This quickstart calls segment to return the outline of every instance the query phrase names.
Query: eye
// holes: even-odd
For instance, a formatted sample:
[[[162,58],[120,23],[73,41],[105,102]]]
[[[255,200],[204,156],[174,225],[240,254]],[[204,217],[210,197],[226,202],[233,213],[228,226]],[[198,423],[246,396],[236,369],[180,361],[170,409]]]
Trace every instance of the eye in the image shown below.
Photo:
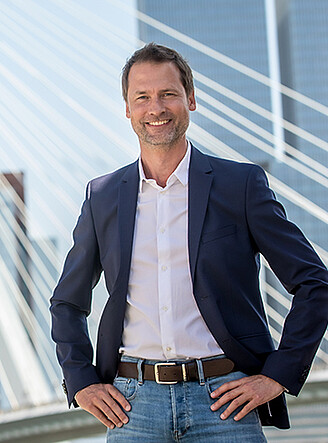
[[[172,96],[176,95],[175,94],[171,92],[167,92],[162,95],[165,97]]]
[[[145,95],[140,95],[142,96],[138,96],[137,99],[138,100],[143,100],[147,99],[147,96]]]

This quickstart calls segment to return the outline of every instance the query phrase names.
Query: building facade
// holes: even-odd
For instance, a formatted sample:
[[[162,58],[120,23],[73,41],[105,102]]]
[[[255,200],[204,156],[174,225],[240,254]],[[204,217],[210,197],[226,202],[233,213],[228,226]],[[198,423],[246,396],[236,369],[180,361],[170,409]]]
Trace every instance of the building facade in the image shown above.
[[[196,0],[156,2],[149,0],[138,0],[138,10],[172,28],[168,33],[139,20],[139,37],[145,43],[153,41],[175,48],[185,56],[195,73],[198,103],[225,120],[218,124],[208,119],[201,111],[191,116],[192,121],[226,144],[248,160],[262,165],[267,172],[326,211],[328,207],[328,192],[320,175],[317,182],[303,172],[304,159],[300,168],[298,153],[306,154],[310,159],[327,168],[328,164],[328,152],[289,130],[282,131],[283,141],[297,150],[289,151],[287,146],[282,146],[286,153],[281,157],[275,155],[276,144],[253,131],[251,123],[274,135],[274,123],[265,117],[266,113],[275,111],[269,87],[222,62],[214,59],[191,45],[191,47],[173,32],[178,31],[263,75],[270,77],[274,50],[277,50],[276,68],[283,84],[323,104],[328,106],[328,60],[326,56],[328,36],[328,3],[324,0],[277,0],[273,2],[275,17],[270,16],[268,9],[269,1],[261,0],[208,0],[202,3]],[[323,115],[298,101],[280,94],[282,118],[327,142],[328,138],[327,115]],[[296,204],[278,193],[279,200],[286,206],[288,216],[299,225],[313,243],[328,251],[327,223],[317,218],[307,210],[306,204]],[[288,310],[283,303],[276,300],[275,292],[264,291],[268,306],[284,317]],[[268,268],[263,268],[264,280],[289,301],[290,297]],[[204,92],[241,115],[236,119],[207,103],[207,97]],[[220,93],[199,80],[198,72],[231,91]],[[234,99],[234,92],[263,109],[262,113],[255,113],[251,107],[243,106]],[[271,324],[279,334],[282,328],[281,319],[269,315]],[[198,140],[196,144],[204,151],[211,151],[206,144]],[[274,25],[273,38],[268,25],[270,19]],[[243,117],[248,119],[251,124],[242,124]],[[318,357],[316,361],[319,366],[324,363]],[[305,166],[311,169],[310,162],[305,161]],[[327,342],[321,346],[327,351]],[[312,166],[311,175],[316,166]]]

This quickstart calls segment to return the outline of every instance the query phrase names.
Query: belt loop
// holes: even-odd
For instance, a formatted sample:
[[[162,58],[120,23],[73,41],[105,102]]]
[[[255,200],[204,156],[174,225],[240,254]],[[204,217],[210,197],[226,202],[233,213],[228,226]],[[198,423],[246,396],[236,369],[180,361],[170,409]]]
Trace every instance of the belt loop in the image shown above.
[[[202,360],[200,360],[196,359],[197,368],[198,372],[199,381],[200,385],[205,385],[205,380],[203,367]]]
[[[143,367],[144,360],[142,359],[138,359],[137,365],[138,379],[138,385],[142,385],[143,383]]]

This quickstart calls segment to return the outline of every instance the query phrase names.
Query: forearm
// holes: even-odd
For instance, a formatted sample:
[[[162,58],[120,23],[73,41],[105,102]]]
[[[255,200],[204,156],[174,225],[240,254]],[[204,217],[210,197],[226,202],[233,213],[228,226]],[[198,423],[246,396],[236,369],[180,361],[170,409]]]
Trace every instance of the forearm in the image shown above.
[[[100,380],[93,365],[93,349],[88,332],[87,325],[86,314],[76,308],[66,303],[53,301],[51,306],[52,324],[52,337],[56,344],[56,350],[59,363],[63,371],[69,404],[71,404],[75,395],[78,391],[91,384],[100,383]]]

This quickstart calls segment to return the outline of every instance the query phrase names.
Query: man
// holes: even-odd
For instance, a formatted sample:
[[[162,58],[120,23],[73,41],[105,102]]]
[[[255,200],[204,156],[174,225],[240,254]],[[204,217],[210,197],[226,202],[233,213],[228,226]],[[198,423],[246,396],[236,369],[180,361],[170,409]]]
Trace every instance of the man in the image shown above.
[[[328,278],[326,269],[298,228],[286,219],[284,211],[268,187],[264,172],[257,165],[241,164],[204,155],[186,140],[190,112],[196,109],[192,74],[189,66],[179,54],[168,48],[150,43],[134,53],[123,69],[122,83],[127,115],[140,141],[140,159],[134,163],[89,183],[81,214],[74,232],[74,245],[68,255],[61,278],[52,298],[53,336],[64,375],[69,404],[77,404],[94,415],[108,427],[108,441],[191,441],[256,442],[265,441],[259,421],[282,428],[289,428],[284,391],[297,395],[305,381],[315,354],[327,325]],[[292,308],[286,319],[279,349],[274,350],[263,307],[258,281],[260,252],[264,255],[287,290],[294,295]],[[99,324],[96,366],[92,365],[93,353],[87,329],[87,317],[90,312],[92,289],[104,270],[109,297]]]

